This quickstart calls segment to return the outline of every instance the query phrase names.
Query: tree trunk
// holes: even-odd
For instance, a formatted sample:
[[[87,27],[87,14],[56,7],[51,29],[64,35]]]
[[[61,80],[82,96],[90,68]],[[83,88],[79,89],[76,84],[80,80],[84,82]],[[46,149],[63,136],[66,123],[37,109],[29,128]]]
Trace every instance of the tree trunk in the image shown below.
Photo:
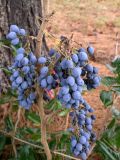
[[[37,36],[38,32],[39,26],[37,22],[37,17],[42,17],[42,11],[41,4],[41,0],[0,0],[0,39],[6,35],[8,33],[9,27],[11,24],[15,24],[19,26],[20,27],[25,29],[29,35],[36,36]],[[9,50],[4,48],[0,48],[0,68],[3,67],[7,67],[11,61],[11,56]],[[7,78],[1,70],[0,71],[0,93],[6,91],[9,84]],[[31,42],[31,48],[34,52],[35,46],[35,41]],[[39,23],[41,23],[40,21]],[[45,50],[45,47],[44,48]]]
[[[39,0],[0,0],[0,33],[0,37],[2,34],[2,36],[6,34],[8,31],[10,24],[17,24],[17,25],[26,29],[30,35],[32,35],[36,36],[38,32],[38,27],[36,21],[36,17],[40,17],[42,16],[41,9],[41,1]]]

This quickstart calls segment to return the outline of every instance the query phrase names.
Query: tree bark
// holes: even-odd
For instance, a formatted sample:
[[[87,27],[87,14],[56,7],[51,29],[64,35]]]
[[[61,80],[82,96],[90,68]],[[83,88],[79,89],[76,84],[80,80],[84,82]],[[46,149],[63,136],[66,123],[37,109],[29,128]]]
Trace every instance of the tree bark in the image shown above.
[[[6,34],[8,31],[10,25],[13,24],[17,24],[17,25],[26,29],[30,35],[32,35],[36,36],[38,32],[38,27],[36,23],[36,17],[40,17],[42,16],[41,9],[41,1],[39,0],[0,0],[0,32],[0,36]]]

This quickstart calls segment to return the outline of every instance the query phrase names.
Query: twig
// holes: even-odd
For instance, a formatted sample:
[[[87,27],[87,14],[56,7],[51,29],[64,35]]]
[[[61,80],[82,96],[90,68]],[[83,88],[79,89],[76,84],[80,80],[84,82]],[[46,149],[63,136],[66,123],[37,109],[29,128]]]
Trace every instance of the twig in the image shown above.
[[[9,137],[11,137],[20,142],[23,143],[27,144],[35,148],[42,149],[43,151],[43,147],[39,146],[29,142],[16,137],[11,134],[6,132],[2,130],[0,130],[1,133]],[[81,160],[78,158],[76,158],[65,154],[57,151],[56,150],[54,151],[50,151],[53,153],[57,155],[61,155],[60,156],[68,158],[74,160]]]
[[[22,143],[27,144],[31,146],[36,148],[43,149],[43,147],[39,146],[24,140],[16,137],[17,136],[14,136],[11,134],[4,131],[0,130],[1,133],[16,140]]]
[[[37,90],[39,98],[38,99],[39,114],[39,115],[41,119],[41,127],[40,125],[41,129],[41,143],[43,144],[44,150],[46,154],[47,158],[47,160],[52,160],[52,156],[47,142],[47,138],[46,127],[46,117],[43,104],[43,90],[38,87]]]
[[[43,101],[43,90],[38,87],[40,86],[37,86],[38,99],[38,103],[37,101],[38,104],[39,114],[41,121],[40,127],[41,131],[41,142],[43,146],[45,153],[47,157],[47,160],[52,160],[52,155],[49,148],[47,141],[46,125],[46,115],[44,110]],[[45,27],[46,23],[45,17],[47,14],[47,10],[46,6],[47,4],[47,0],[41,0],[42,14],[43,19],[42,23],[40,27],[40,29],[38,33],[37,38],[36,51],[35,53],[38,58],[41,54],[42,42],[43,35],[43,31]]]
[[[69,122],[69,114],[68,112],[66,119],[65,131],[66,130],[67,130]]]
[[[67,155],[66,154],[55,151],[53,151],[53,153],[61,156],[64,157],[68,158],[72,160],[82,160],[79,158],[77,158]]]
[[[116,33],[116,41],[115,52],[115,56],[118,56],[118,48],[119,44],[118,39],[118,33]]]
[[[20,120],[21,107],[19,107],[17,115],[17,121],[16,121],[14,130],[13,135],[15,136],[17,129],[18,124]],[[15,155],[16,159],[17,158],[17,154],[15,142],[15,141],[14,137],[12,141],[13,148]]]

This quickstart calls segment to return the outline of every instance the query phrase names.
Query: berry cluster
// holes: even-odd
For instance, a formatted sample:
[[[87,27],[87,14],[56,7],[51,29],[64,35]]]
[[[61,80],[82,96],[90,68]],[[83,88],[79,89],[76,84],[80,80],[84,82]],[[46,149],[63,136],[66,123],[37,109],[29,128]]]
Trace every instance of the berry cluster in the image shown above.
[[[62,103],[63,107],[73,110],[70,112],[71,122],[71,126],[70,130],[72,135],[71,142],[71,150],[75,156],[80,156],[82,160],[86,160],[88,154],[90,150],[91,144],[96,138],[95,134],[92,130],[92,126],[95,119],[95,116],[91,114],[93,110],[85,100],[82,96],[83,88],[85,85],[89,89],[95,89],[100,83],[100,78],[98,75],[98,69],[90,64],[88,62],[88,55],[93,57],[94,53],[94,49],[92,46],[88,46],[87,49],[81,48],[77,50],[69,56],[64,53],[60,53],[53,49],[51,49],[46,56],[43,55],[38,58],[31,52],[27,53],[24,48],[21,47],[16,49],[16,55],[13,63],[11,67],[12,74],[10,78],[12,84],[12,88],[18,90],[18,100],[20,105],[26,109],[29,109],[36,100],[36,92],[35,94],[36,86],[37,82],[44,91],[46,93],[42,96],[47,100],[51,100],[47,93],[56,88],[57,99]],[[24,29],[20,29],[15,25],[10,25],[10,32],[6,37],[11,41],[12,45],[16,46],[19,42],[19,36],[25,36],[25,32]]]
[[[19,39],[20,36],[25,36],[26,34],[25,30],[20,28],[19,27],[15,25],[11,25],[10,27],[10,31],[6,36],[7,39],[10,40],[12,45],[16,45],[19,44],[20,40]]]
[[[37,59],[33,53],[31,51],[28,55],[26,52],[24,48],[22,47],[16,49],[16,55],[13,62],[11,67],[8,68],[11,70],[12,74],[10,78],[12,89],[16,89],[18,92],[18,97],[19,105],[25,108],[25,109],[29,109],[34,102],[35,98],[36,100],[35,87],[34,88],[35,80],[35,64],[37,63]],[[18,38],[16,36],[17,34],[23,36],[25,36],[25,31],[24,29],[20,29],[15,25],[11,25],[10,28],[10,32],[7,36],[7,38],[11,40],[12,45],[17,46],[15,45],[19,44]],[[13,41],[14,39],[14,42],[18,42],[18,43],[13,43]]]
[[[70,112],[71,119],[71,123],[72,127],[68,129],[74,134],[71,138],[71,150],[76,157],[81,156],[79,157],[83,160],[86,160],[88,154],[91,148],[91,144],[96,140],[96,136],[94,132],[92,131],[92,127],[93,123],[96,118],[94,115],[90,115],[88,114],[93,112],[93,110],[85,100],[84,102],[80,109],[73,112]]]

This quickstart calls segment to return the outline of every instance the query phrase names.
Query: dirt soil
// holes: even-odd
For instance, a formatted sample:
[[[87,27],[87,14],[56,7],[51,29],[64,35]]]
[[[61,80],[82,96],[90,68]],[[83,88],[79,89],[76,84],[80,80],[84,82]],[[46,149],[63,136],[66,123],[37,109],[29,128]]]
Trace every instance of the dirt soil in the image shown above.
[[[95,49],[95,62],[91,61],[91,63],[95,66],[99,68],[99,72],[100,76],[102,76],[111,75],[110,71],[106,68],[106,64],[111,62],[110,61],[116,56],[114,55],[118,54],[120,51],[119,45],[116,52],[116,42],[120,40],[119,38],[120,26],[120,1],[118,0],[113,0],[115,1],[109,0],[78,0],[74,1],[70,0],[53,0],[51,1],[52,5],[50,7],[50,11],[54,10],[55,12],[54,16],[51,19],[49,23],[47,28],[50,33],[59,38],[62,35],[69,37],[73,34],[73,40],[80,44],[82,44],[85,48],[89,43],[93,45]],[[99,95],[100,91],[105,88],[101,85],[98,89],[91,91],[93,92],[88,92],[85,96],[86,99],[89,103],[95,110],[95,113],[97,117],[97,119],[95,123],[95,129],[98,136],[102,133],[110,117],[109,111],[106,109],[104,109],[104,107],[100,100]],[[80,46],[75,43],[74,45],[78,48]],[[117,34],[118,32],[118,37],[116,36]]]

